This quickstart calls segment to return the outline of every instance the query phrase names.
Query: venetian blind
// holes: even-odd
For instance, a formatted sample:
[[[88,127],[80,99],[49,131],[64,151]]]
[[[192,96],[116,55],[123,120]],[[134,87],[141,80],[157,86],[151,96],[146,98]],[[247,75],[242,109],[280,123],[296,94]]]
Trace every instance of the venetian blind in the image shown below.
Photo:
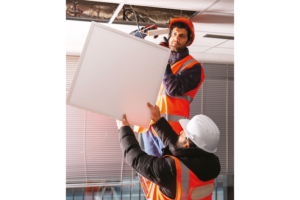
[[[234,70],[233,65],[221,64],[202,63],[205,75],[205,79],[202,84],[197,93],[192,103],[191,102],[190,118],[198,114],[203,114],[208,116],[216,123],[219,128],[220,132],[220,140],[218,145],[218,149],[216,154],[219,158],[221,165],[221,174],[234,174],[234,123],[234,86]]]
[[[129,170],[123,158],[119,143],[118,132],[115,120],[104,116],[70,106],[66,104],[66,179],[67,183],[71,183],[115,181],[122,181],[123,174],[131,174],[131,170]],[[66,92],[68,92],[71,84],[72,79],[76,69],[79,57],[71,56],[66,56],[66,62],[67,66],[66,73]]]

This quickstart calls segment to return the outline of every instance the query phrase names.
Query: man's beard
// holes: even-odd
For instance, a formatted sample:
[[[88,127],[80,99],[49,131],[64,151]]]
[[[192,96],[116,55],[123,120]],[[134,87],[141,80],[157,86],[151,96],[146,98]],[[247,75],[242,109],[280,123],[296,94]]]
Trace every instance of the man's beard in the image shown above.
[[[175,52],[180,52],[185,50],[186,46],[186,45],[175,47],[171,45],[170,46],[171,50]],[[180,45],[180,44],[179,43],[179,45]]]
[[[184,51],[185,47],[181,48],[181,47],[177,48],[172,48],[171,47],[172,51],[176,52],[180,52]]]

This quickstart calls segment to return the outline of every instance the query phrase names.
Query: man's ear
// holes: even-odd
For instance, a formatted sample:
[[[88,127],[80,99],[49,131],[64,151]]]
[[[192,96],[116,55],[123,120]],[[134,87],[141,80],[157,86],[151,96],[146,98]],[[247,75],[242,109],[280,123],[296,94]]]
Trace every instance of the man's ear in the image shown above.
[[[190,45],[191,43],[191,41],[188,41],[186,44],[186,46]]]
[[[186,144],[185,142],[184,148],[190,148],[190,144],[187,142]]]

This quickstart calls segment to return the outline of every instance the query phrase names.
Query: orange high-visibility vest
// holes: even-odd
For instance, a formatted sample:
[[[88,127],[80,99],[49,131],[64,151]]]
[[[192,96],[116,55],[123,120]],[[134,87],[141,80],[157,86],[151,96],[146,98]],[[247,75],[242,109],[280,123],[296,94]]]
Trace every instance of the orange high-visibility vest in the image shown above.
[[[180,96],[171,97],[167,95],[163,84],[162,82],[158,97],[156,103],[156,104],[160,109],[161,114],[169,123],[177,134],[180,135],[180,133],[183,129],[179,123],[179,119],[188,119],[190,111],[190,104],[194,98],[197,92],[205,77],[202,65],[190,55],[181,60],[175,63],[171,68],[174,75],[182,71],[190,68],[196,64],[199,63],[201,68],[201,80],[198,86],[194,89]],[[147,132],[145,131],[149,130],[141,127],[135,126],[133,131],[140,133]],[[153,128],[152,131],[157,136]],[[154,124],[151,120],[150,125]]]
[[[176,157],[170,156],[175,160],[176,166],[176,172],[177,176],[176,181],[176,196],[174,200],[211,200],[214,187],[214,179],[204,182],[198,179],[198,177],[190,170],[178,159]],[[146,200],[172,200],[167,197],[160,191],[159,186],[150,181],[143,177],[144,176],[139,175],[140,181],[145,194]]]

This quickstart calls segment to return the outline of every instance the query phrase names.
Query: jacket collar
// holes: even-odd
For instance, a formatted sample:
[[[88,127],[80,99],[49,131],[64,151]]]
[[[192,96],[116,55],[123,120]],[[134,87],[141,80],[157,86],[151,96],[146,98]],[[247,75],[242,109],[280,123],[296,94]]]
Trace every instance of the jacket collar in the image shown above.
[[[185,48],[185,50],[180,52],[173,52],[172,50],[169,58],[169,62],[170,66],[172,66],[177,62],[183,59],[187,56],[189,55],[189,52],[188,48]]]
[[[176,148],[173,144],[169,144],[169,149],[174,156],[177,157],[196,157],[209,157],[213,154],[211,153],[209,153],[199,148],[194,147],[190,148]]]

